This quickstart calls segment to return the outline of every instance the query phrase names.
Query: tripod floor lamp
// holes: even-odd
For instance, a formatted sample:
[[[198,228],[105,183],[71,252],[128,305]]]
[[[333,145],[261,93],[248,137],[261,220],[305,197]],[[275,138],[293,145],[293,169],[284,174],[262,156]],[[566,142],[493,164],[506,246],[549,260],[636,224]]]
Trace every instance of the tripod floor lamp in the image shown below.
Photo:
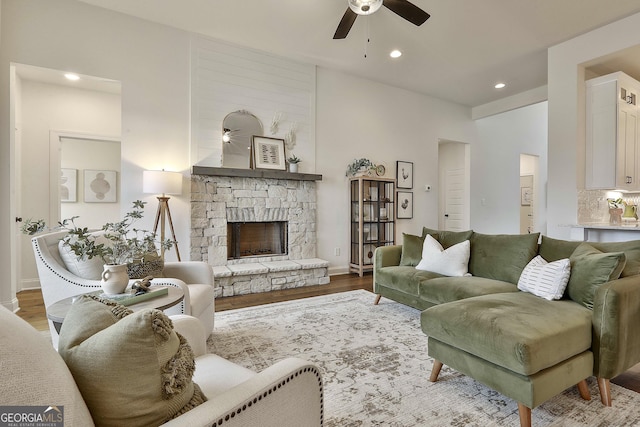
[[[168,218],[171,234],[174,243],[178,261],[181,261],[179,250],[168,202],[170,198],[166,194],[176,195],[182,193],[182,174],[178,172],[162,171],[143,171],[143,192],[150,194],[163,194],[157,197],[159,202],[153,232],[156,233],[160,223],[160,240],[165,241],[165,225]],[[161,246],[161,256],[164,261],[165,248]]]

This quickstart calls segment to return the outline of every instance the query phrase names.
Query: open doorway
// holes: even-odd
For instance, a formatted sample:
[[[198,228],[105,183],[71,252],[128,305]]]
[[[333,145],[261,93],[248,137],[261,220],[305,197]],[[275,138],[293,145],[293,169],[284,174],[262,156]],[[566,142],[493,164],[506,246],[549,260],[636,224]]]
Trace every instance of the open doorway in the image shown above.
[[[470,149],[469,144],[455,141],[440,140],[438,148],[439,190],[438,209],[439,213],[438,228],[442,230],[459,231],[468,230],[470,226]]]
[[[20,64],[11,64],[16,73],[12,83],[11,107],[15,112],[16,119],[14,136],[16,156],[15,169],[12,173],[16,183],[16,191],[20,196],[12,200],[17,218],[28,219],[44,219],[49,227],[54,227],[61,218],[61,194],[67,215],[81,214],[73,207],[81,207],[84,199],[81,193],[85,171],[95,169],[119,172],[121,161],[119,143],[121,136],[121,87],[119,82],[80,74],[77,80],[70,80],[65,77],[65,72]],[[16,292],[40,286],[29,236],[23,235],[18,225],[16,229],[14,270],[16,274]],[[117,149],[117,153],[108,157],[105,151],[96,147],[64,156],[63,145],[80,143],[78,137],[88,137],[84,144],[89,145],[94,138]],[[112,222],[119,218],[120,208],[113,209],[114,203],[94,203],[93,210],[114,212]],[[111,163],[107,165],[95,162],[109,159]],[[60,174],[63,167],[70,175]],[[70,153],[77,149],[77,145],[71,148]],[[61,186],[63,179],[66,185]]]
[[[538,195],[538,169],[539,157],[534,155],[520,154],[520,234],[529,234],[537,232],[536,221],[536,215]]]

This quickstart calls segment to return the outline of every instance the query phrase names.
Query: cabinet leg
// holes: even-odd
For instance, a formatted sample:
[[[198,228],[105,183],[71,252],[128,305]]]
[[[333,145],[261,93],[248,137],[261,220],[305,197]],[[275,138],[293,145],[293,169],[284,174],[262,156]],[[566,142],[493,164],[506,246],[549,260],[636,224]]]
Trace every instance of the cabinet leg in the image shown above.
[[[381,295],[379,293],[376,297],[375,302],[374,300],[374,305],[378,305],[381,299]]]

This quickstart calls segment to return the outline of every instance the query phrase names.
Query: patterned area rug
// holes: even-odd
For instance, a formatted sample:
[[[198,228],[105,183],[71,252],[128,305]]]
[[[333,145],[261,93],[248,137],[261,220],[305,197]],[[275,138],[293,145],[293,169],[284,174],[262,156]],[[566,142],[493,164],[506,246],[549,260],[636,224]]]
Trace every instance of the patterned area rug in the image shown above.
[[[259,371],[285,357],[296,356],[316,363],[322,369],[325,392],[325,425],[329,427],[384,426],[519,426],[519,420],[516,402],[445,366],[435,384],[428,381],[433,360],[427,356],[427,337],[421,332],[419,311],[384,298],[378,306],[373,305],[374,295],[363,290],[216,313],[215,329],[208,342],[209,351],[220,355],[252,370]],[[533,426],[640,426],[640,395],[611,383],[613,407],[608,408],[601,405],[595,378],[589,378],[592,401],[582,401],[575,386],[531,411]]]

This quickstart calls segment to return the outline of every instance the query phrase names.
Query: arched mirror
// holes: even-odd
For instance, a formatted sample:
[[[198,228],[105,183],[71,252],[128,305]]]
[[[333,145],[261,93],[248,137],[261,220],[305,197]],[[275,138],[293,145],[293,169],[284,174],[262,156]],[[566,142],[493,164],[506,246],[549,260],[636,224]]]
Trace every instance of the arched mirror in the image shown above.
[[[228,114],[223,121],[223,133],[222,137],[223,145],[223,150],[222,163],[223,167],[249,169],[252,139],[254,135],[263,136],[263,126],[260,120],[256,116],[245,110],[240,110]]]

